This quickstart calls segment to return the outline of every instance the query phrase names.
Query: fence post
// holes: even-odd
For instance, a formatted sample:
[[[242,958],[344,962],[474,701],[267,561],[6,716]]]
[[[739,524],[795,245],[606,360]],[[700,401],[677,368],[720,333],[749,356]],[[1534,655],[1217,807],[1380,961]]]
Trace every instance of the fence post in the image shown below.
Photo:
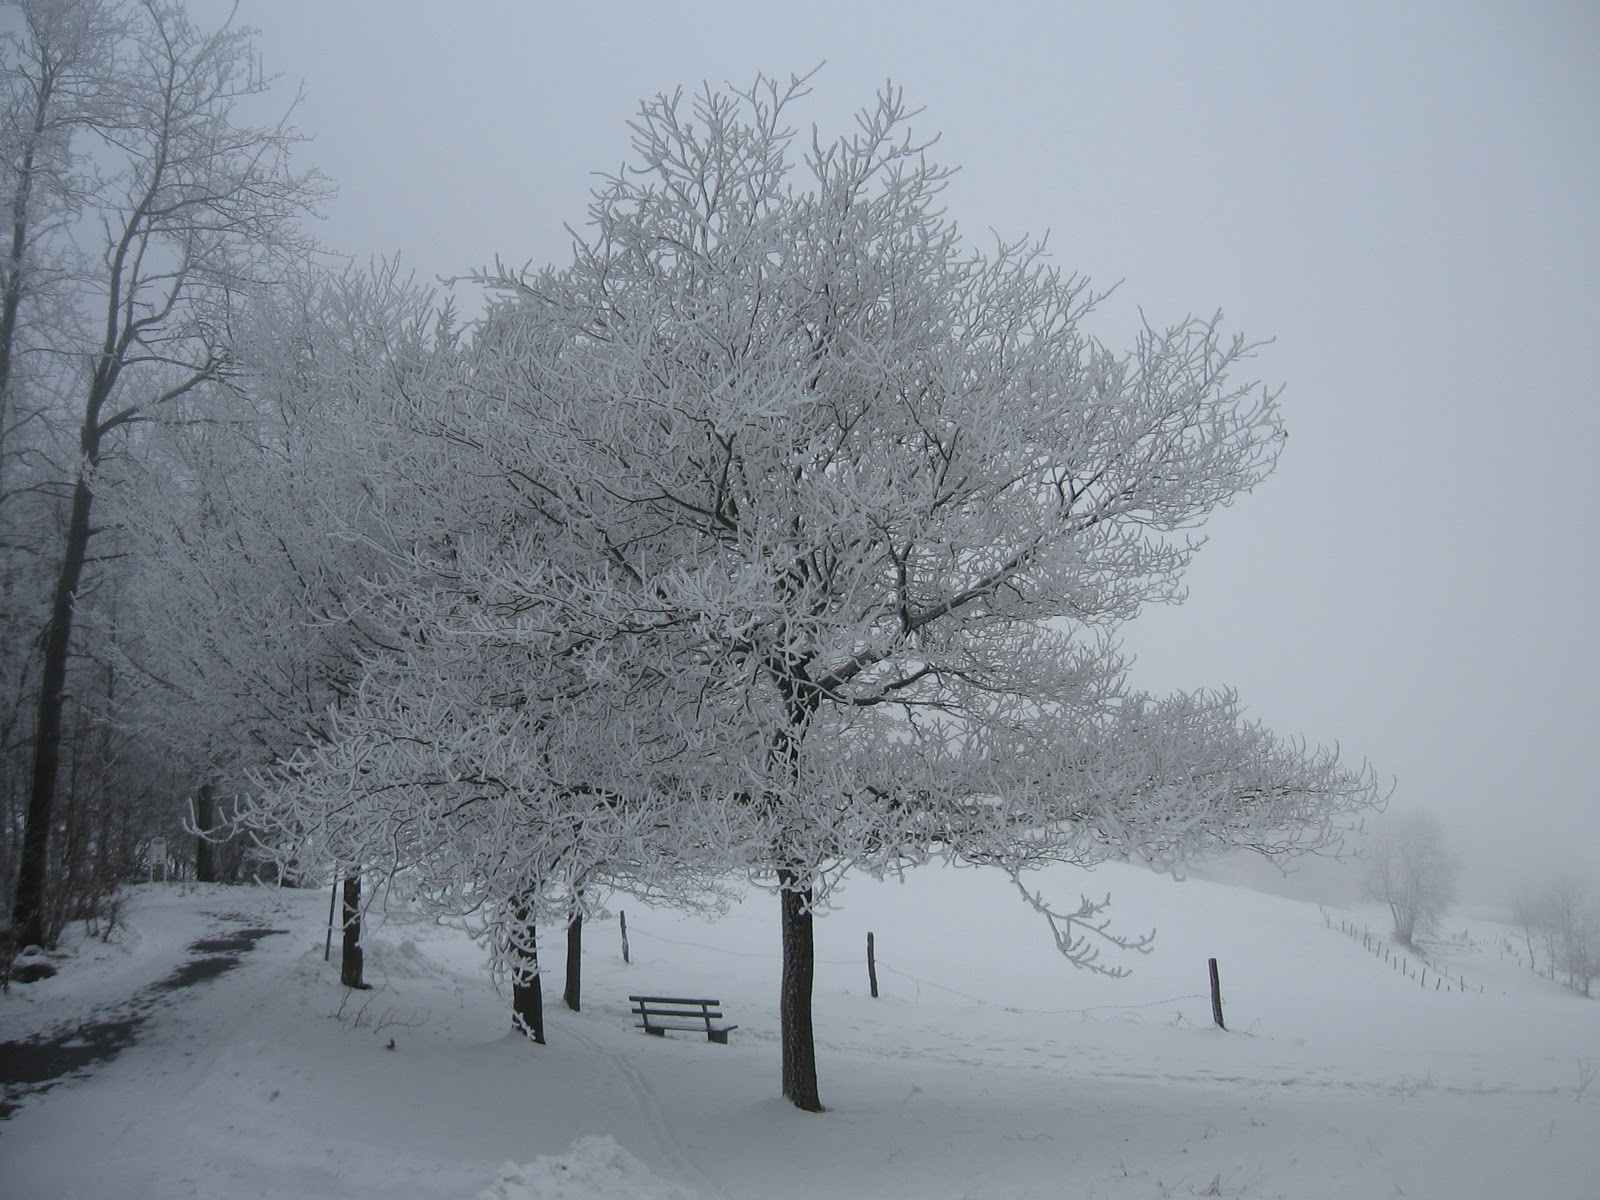
[[[875,958],[874,935],[872,931],[868,931],[866,937],[867,964],[869,979],[870,994],[873,999],[879,997]]]
[[[324,959],[325,963],[329,961],[331,950],[331,936],[333,925],[335,901],[338,893],[339,881],[336,875],[331,889]]]
[[[625,964],[629,963],[630,959],[629,954],[629,946],[626,923],[625,911],[619,909],[619,921],[620,927],[622,956]]]
[[[1223,1015],[1218,966],[1217,958],[1213,957],[1208,959],[1208,968],[1214,1024],[1220,1029],[1226,1030]]]

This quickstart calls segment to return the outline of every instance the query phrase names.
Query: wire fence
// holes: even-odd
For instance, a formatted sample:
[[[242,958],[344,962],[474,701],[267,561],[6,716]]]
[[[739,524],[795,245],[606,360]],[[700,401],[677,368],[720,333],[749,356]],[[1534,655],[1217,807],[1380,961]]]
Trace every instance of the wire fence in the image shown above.
[[[1467,984],[1459,969],[1453,978],[1449,971],[1428,960],[1421,952],[1411,947],[1418,961],[1414,962],[1400,947],[1392,944],[1388,938],[1364,925],[1343,918],[1336,922],[1324,908],[1322,915],[1326,929],[1343,934],[1404,979],[1417,981],[1420,990],[1428,990],[1429,970],[1433,971],[1433,991],[1482,994],[1486,991],[1482,983],[1474,987]]]
[[[1049,1016],[1087,1015],[1095,1012],[1144,1010],[1187,1000],[1206,1000],[1207,993],[1191,993],[1155,1000],[1124,1004],[1108,1003],[1066,1008],[1043,1008],[1016,1005],[977,995],[902,969],[885,960],[880,954],[875,958],[878,969],[913,983],[917,987],[912,1002],[921,1003],[921,989],[925,987],[960,998],[974,1005],[999,1008],[1008,1013]],[[781,961],[781,954],[738,950],[687,939],[667,937],[631,922],[628,926],[629,938],[641,935],[650,940],[668,945],[698,949],[732,958]],[[814,960],[818,965],[847,968],[865,967],[863,960],[856,958],[818,958]],[[952,971],[961,972],[967,968],[955,967]]]

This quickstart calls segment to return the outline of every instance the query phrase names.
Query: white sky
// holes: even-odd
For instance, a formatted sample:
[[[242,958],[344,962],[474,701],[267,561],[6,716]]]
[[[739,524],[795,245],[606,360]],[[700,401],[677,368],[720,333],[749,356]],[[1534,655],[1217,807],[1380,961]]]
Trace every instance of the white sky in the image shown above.
[[[451,3],[410,0],[244,0],[268,66],[306,83],[301,125],[318,138],[306,154],[341,185],[321,233],[332,247],[361,256],[402,251],[423,275],[459,273],[499,256],[516,263],[564,258],[563,222],[581,223],[592,172],[616,167],[627,153],[625,121],[646,93],[824,67],[798,116],[832,134],[891,76],[943,134],[942,158],[964,167],[948,195],[952,213],[973,236],[1050,231],[1058,262],[1123,288],[1097,328],[1115,342],[1139,305],[1157,322],[1223,308],[1232,327],[1276,341],[1256,363],[1264,380],[1282,383],[1291,438],[1277,477],[1213,523],[1184,607],[1148,612],[1132,630],[1139,682],[1155,689],[1230,684],[1277,730],[1340,743],[1399,780],[1394,804],[1438,809],[1468,851],[1472,891],[1493,896],[1496,857],[1517,873],[1554,860],[1600,866],[1600,793],[1590,752],[1600,740],[1600,640],[1594,632],[1597,398],[1600,9],[1585,3],[1260,4],[882,3]]]

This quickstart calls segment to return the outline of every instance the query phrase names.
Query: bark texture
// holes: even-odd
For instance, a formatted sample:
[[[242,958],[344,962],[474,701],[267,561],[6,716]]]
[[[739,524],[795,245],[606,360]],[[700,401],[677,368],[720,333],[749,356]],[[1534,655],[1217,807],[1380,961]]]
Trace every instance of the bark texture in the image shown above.
[[[563,999],[567,1007],[574,1012],[580,1011],[581,991],[581,955],[583,919],[581,914],[573,914],[567,928],[566,959],[566,972]]]
[[[75,483],[63,557],[57,576],[45,637],[34,737],[31,785],[12,913],[17,945],[45,944],[45,890],[48,865],[48,846],[59,766],[66,677],[76,594],[81,581],[89,543],[92,493],[87,474],[98,458],[97,411],[85,422],[83,434],[85,464]]]
[[[361,887],[359,875],[345,878],[343,885],[343,934],[341,968],[341,983],[347,987],[360,989],[365,987],[363,976],[364,953],[361,947],[360,898]]]
[[[518,960],[513,970],[513,1027],[537,1044],[545,1044],[541,983],[537,951],[536,932],[530,921],[525,928],[526,947],[516,952]]]
[[[779,876],[786,886],[781,894],[783,955],[780,1002],[783,1095],[797,1107],[808,1112],[823,1112],[818,1092],[812,1012],[812,996],[814,973],[813,916],[808,907],[811,896],[810,888],[794,890],[790,886],[799,880],[793,873],[785,872]]]

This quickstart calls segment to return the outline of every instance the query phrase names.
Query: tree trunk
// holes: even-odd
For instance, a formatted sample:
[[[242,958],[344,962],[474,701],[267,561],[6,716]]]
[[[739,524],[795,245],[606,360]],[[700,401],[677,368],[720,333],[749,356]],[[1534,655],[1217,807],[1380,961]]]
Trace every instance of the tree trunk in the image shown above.
[[[214,802],[212,784],[206,783],[199,788],[196,798],[196,824],[198,832],[196,842],[195,877],[198,882],[215,883],[215,871],[212,845],[207,836],[214,826]]]
[[[574,1012],[580,1011],[581,988],[581,951],[583,919],[581,913],[574,913],[570,919],[567,929],[566,960],[566,973],[563,1000],[567,1007]]]
[[[812,894],[809,887],[794,889],[801,877],[791,871],[780,871],[783,957],[780,1002],[783,1095],[797,1107],[808,1112],[823,1112],[818,1092],[812,1012],[814,965],[813,918],[808,906]]]
[[[360,911],[360,875],[346,876],[343,885],[343,933],[341,967],[341,983],[347,987],[361,989],[366,987],[363,977],[364,953],[360,945],[361,934]]]
[[[15,893],[13,922],[17,945],[44,944],[45,926],[44,900],[50,832],[59,764],[66,675],[76,593],[80,584],[90,536],[90,513],[92,494],[87,473],[97,458],[98,438],[91,417],[84,425],[85,465],[80,469],[74,490],[64,553],[54,589],[49,620],[46,627],[34,740],[31,786]]]
[[[531,921],[527,921],[524,928],[525,946],[512,948],[514,963],[512,974],[513,986],[513,1027],[537,1044],[545,1044],[542,1001],[542,991],[537,952],[536,929]]]

